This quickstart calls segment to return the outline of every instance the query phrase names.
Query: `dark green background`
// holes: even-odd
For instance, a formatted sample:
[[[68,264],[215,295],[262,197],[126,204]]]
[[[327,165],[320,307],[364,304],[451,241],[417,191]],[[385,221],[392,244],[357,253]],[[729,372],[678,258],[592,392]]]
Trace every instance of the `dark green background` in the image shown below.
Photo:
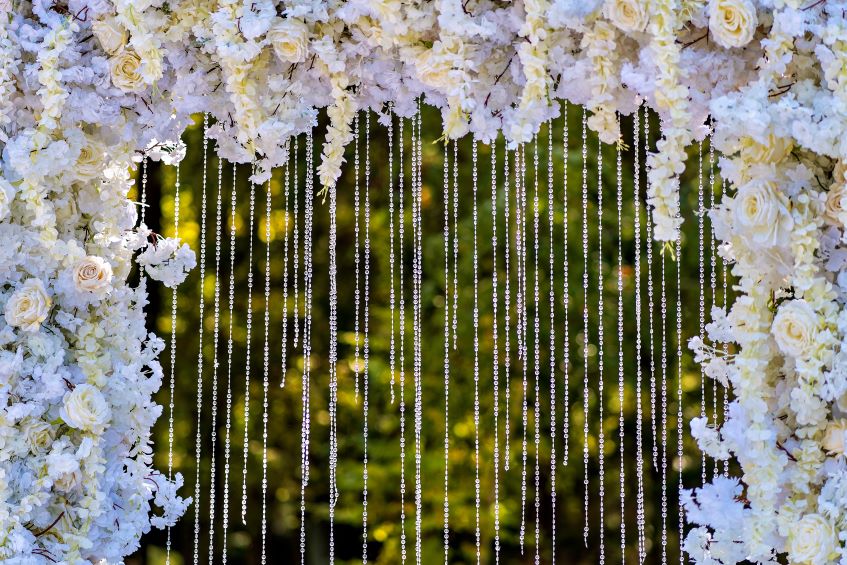
[[[570,266],[570,464],[563,467],[563,119],[554,121],[557,454],[557,560],[563,563],[593,563],[599,560],[596,136],[589,135],[590,544],[583,546],[582,253],[580,109],[570,108],[570,154],[567,156]],[[390,404],[387,131],[371,116],[371,296],[369,559],[380,564],[400,562],[399,403]],[[442,560],[443,474],[443,315],[444,315],[442,144],[435,141],[440,133],[439,115],[432,109],[424,109],[423,223],[423,564]],[[249,226],[248,166],[239,166],[229,548],[230,563],[259,563],[265,187],[256,187],[248,525],[240,524]],[[268,556],[271,563],[287,563],[299,560],[299,491],[302,350],[289,348],[287,387],[280,389],[284,220],[282,171],[274,171],[269,393]],[[460,143],[459,348],[450,355],[450,558],[456,562],[474,562],[472,148],[469,138]],[[361,562],[362,402],[354,399],[354,181],[353,146],[347,147],[348,162],[338,186],[339,315],[340,340],[338,430],[339,430],[338,484],[342,495],[335,515],[336,562]],[[312,368],[312,477],[308,490],[308,563],[328,562],[328,206],[315,199],[313,368]],[[604,147],[603,256],[605,353],[606,559],[618,561],[620,556],[616,167],[614,146]],[[490,147],[479,145],[480,428],[483,563],[494,563]],[[636,561],[636,482],[634,444],[636,432],[632,119],[623,119],[626,149],[623,164],[625,430],[627,561]],[[194,494],[199,269],[195,269],[178,291],[174,466],[186,476],[185,496]],[[534,549],[533,373],[530,365],[527,549],[520,556],[521,363],[516,358],[515,317],[512,313],[511,471],[500,472],[502,563],[533,563]],[[549,448],[549,311],[548,306],[547,131],[543,127],[539,140],[541,207],[541,385],[542,562],[550,562],[551,526]],[[685,428],[686,457],[676,458],[675,258],[667,252],[669,431],[668,559],[677,559],[676,470],[682,465],[685,485],[700,484],[701,458]],[[218,188],[213,145],[209,145],[203,440],[200,560],[207,561],[212,336],[214,291],[214,206]],[[683,213],[685,216],[681,276],[684,341],[698,332],[697,146],[683,179]],[[660,477],[650,462],[650,352],[647,307],[646,261],[642,261],[645,495],[649,563],[661,562]],[[181,168],[180,234],[195,250],[199,249],[202,124],[187,131],[188,154]],[[414,559],[414,493],[411,278],[407,278],[407,541],[409,560]],[[171,236],[173,229],[175,169],[151,163],[150,226]],[[224,435],[229,235],[225,224],[222,257],[218,428],[221,449]],[[685,419],[700,415],[700,373],[685,348],[683,382]],[[153,284],[149,309],[151,326],[165,339],[170,335],[170,291]],[[173,530],[172,563],[192,562],[194,506]],[[164,532],[152,532],[128,563],[164,563]],[[503,369],[503,186],[498,204],[501,380]],[[411,273],[409,121],[406,121],[406,277]],[[167,413],[160,419],[155,435],[157,467],[167,468]],[[659,245],[655,249],[657,376],[659,360]],[[224,222],[229,222],[231,165],[224,165]],[[221,508],[223,451],[218,451],[218,508]],[[528,148],[529,209],[532,205],[532,148]],[[503,140],[497,142],[498,178],[502,184]],[[157,400],[168,409],[167,379]],[[706,308],[712,299],[706,258]],[[516,268],[512,264],[512,304],[515,304]],[[316,153],[322,141],[323,124],[317,130]],[[301,222],[304,170],[300,174]],[[161,356],[167,375],[169,352]],[[642,242],[645,224],[642,184]],[[289,297],[289,340],[293,297]],[[720,272],[716,299],[722,301]],[[709,408],[712,405],[711,383],[707,383]],[[364,145],[362,141],[361,174],[364,177]],[[220,530],[215,534],[220,554]]]

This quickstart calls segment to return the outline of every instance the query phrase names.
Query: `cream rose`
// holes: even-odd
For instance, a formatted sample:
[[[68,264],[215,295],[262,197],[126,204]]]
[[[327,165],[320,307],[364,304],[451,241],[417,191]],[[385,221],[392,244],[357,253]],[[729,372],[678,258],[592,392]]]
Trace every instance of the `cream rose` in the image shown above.
[[[73,281],[76,289],[81,292],[102,293],[110,288],[112,277],[112,269],[110,264],[102,258],[95,256],[87,256],[77,262],[73,269]]]
[[[273,47],[278,58],[284,62],[293,63],[298,63],[305,60],[308,52],[308,27],[302,21],[294,19],[285,19],[273,26],[267,33],[267,37]]]
[[[844,227],[847,216],[847,184],[843,183],[835,183],[830,187],[827,196],[824,213],[824,219],[830,224],[839,227]]]
[[[786,236],[792,222],[788,210],[788,201],[778,190],[775,184],[769,181],[755,180],[740,186],[733,202],[733,213],[738,232],[759,245],[773,246],[787,242],[780,241]]]
[[[14,187],[4,178],[0,178],[0,220],[5,219],[11,211],[11,203],[16,192]]]
[[[106,53],[113,55],[122,49],[126,44],[128,37],[125,29],[113,18],[107,18],[107,19],[95,21],[92,25],[92,32]]]
[[[448,60],[444,56],[432,49],[425,49],[415,58],[415,66],[419,79],[428,86],[435,88],[442,88],[448,86],[450,79],[451,66]]]
[[[111,77],[113,85],[122,90],[127,92],[131,92],[139,90],[144,86],[143,78],[140,72],[140,68],[142,64],[141,58],[132,49],[124,49],[112,56],[109,61]]]
[[[814,345],[817,334],[818,320],[813,308],[803,299],[787,301],[781,305],[773,321],[772,332],[780,349],[784,354],[794,357],[800,357],[807,353]]]
[[[28,420],[23,426],[27,441],[30,447],[31,452],[35,453],[49,446],[53,438],[53,426],[42,420],[38,419],[36,420]]]
[[[741,147],[740,154],[745,161],[760,163],[778,163],[790,154],[793,147],[793,142],[791,138],[777,137],[770,133],[765,144],[760,143],[751,138],[746,136],[741,139]]]
[[[709,9],[709,28],[712,35],[718,44],[726,48],[741,47],[750,42],[754,35],[758,24],[757,16],[755,7],[750,0],[712,0]]]
[[[48,317],[52,302],[42,282],[38,279],[31,278],[26,280],[24,284],[12,294],[5,306],[5,319],[9,325],[20,328],[25,331],[32,332],[38,331],[42,322]]]
[[[644,31],[648,22],[647,12],[645,8],[645,3],[641,0],[606,0],[603,9],[603,14],[610,22],[623,31],[628,32],[640,32]]]
[[[822,442],[823,448],[829,453],[835,455],[845,455],[845,438],[847,435],[847,419],[838,419],[828,423]]]
[[[81,148],[74,169],[74,171],[81,180],[89,180],[95,178],[101,174],[103,170],[103,156],[105,152],[104,147],[98,143],[94,142],[90,142]]]
[[[813,565],[823,565],[835,558],[838,544],[834,528],[821,514],[807,514],[789,531],[787,547],[790,561],[794,563]]]
[[[64,404],[60,411],[60,415],[66,424],[73,428],[89,431],[97,432],[101,431],[103,427],[111,418],[111,411],[102,394],[96,387],[88,384],[76,385],[73,391],[66,393],[64,399]]]

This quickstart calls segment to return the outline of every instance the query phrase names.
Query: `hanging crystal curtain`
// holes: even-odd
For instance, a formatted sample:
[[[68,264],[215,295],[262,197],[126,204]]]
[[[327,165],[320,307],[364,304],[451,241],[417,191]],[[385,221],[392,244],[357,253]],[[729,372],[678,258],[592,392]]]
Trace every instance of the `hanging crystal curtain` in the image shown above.
[[[148,306],[169,333],[170,367],[159,400],[165,407],[156,455],[192,480],[193,516],[164,533],[165,561],[180,551],[184,562],[265,562],[279,559],[306,562],[567,562],[684,560],[679,541],[687,529],[680,503],[685,490],[729,469],[702,455],[691,440],[687,420],[701,415],[721,421],[729,394],[696,367],[685,343],[703,334],[712,308],[730,305],[731,276],[718,251],[707,210],[718,202],[723,190],[709,138],[692,148],[682,192],[684,223],[680,239],[662,246],[654,242],[647,208],[645,159],[661,135],[655,118],[642,109],[618,118],[624,135],[618,144],[605,145],[587,128],[587,111],[567,105],[528,142],[511,147],[503,139],[443,141],[436,112],[419,104],[413,115],[359,113],[344,173],[336,186],[324,191],[315,182],[315,146],[322,141],[308,134],[289,140],[287,162],[264,185],[251,182],[252,168],[219,159],[206,115],[186,134],[187,156],[180,169],[143,161],[138,197],[162,210],[148,219],[159,232],[183,237],[198,251],[199,267],[172,295]]]

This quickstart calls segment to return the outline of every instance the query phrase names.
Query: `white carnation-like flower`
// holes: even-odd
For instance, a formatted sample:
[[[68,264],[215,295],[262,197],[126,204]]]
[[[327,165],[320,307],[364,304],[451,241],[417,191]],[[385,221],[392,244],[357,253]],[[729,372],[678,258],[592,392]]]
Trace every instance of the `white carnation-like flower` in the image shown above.
[[[40,279],[30,278],[25,281],[23,285],[14,292],[7,302],[5,308],[5,319],[8,324],[28,332],[35,332],[39,330],[42,323],[48,316],[52,305],[52,301]]]
[[[824,517],[819,514],[807,514],[789,531],[787,547],[790,559],[794,563],[809,565],[824,565],[830,562],[837,554],[836,552],[839,546],[835,530],[830,522]]]
[[[646,8],[646,3],[641,0],[606,0],[603,9],[604,16],[616,26],[623,31],[628,32],[643,32],[648,22],[648,16]]]
[[[105,399],[99,389],[89,384],[79,384],[71,391],[65,394],[63,406],[60,411],[60,415],[66,424],[73,428],[92,432],[99,433],[111,418],[111,411]]]
[[[804,356],[814,346],[818,328],[818,318],[812,306],[803,299],[787,301],[780,306],[772,324],[772,332],[781,351],[787,355],[795,358]]]
[[[709,29],[716,42],[722,46],[729,48],[742,47],[751,41],[758,25],[758,21],[755,7],[750,0],[713,0],[709,6]]]
[[[88,256],[78,261],[73,268],[73,281],[76,289],[81,292],[89,292],[101,295],[109,290],[111,286],[112,274],[112,269],[110,264],[100,257],[94,256]]]

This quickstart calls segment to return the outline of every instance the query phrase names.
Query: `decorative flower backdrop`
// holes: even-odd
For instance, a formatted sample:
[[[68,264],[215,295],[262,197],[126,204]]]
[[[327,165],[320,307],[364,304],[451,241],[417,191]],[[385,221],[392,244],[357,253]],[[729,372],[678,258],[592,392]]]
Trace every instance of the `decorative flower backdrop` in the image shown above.
[[[768,562],[784,552],[797,563],[847,562],[847,465],[844,452],[847,429],[847,235],[847,2],[827,0],[655,0],[399,1],[126,1],[88,0],[0,2],[0,145],[3,151],[0,196],[0,399],[0,555],[9,561],[119,562],[151,527],[172,524],[189,502],[176,495],[181,476],[170,480],[151,468],[150,429],[162,409],[150,400],[163,379],[157,356],[165,343],[144,331],[145,278],[135,287],[127,284],[134,256],[152,278],[175,286],[195,262],[186,246],[153,234],[139,221],[139,207],[127,199],[131,170],[142,155],[179,161],[182,149],[176,141],[194,113],[209,112],[215,121],[208,131],[227,160],[256,163],[258,182],[287,159],[287,139],[316,125],[318,109],[326,108],[330,123],[318,170],[322,184],[331,187],[340,173],[354,115],[360,109],[411,116],[420,97],[441,109],[447,139],[472,134],[485,143],[502,132],[513,144],[528,141],[543,122],[557,116],[562,98],[590,109],[589,124],[609,143],[620,139],[615,112],[628,114],[645,102],[661,117],[663,138],[648,159],[649,195],[657,240],[675,240],[679,219],[678,183],[687,145],[710,134],[721,155],[720,170],[732,189],[711,213],[740,294],[730,312],[713,311],[708,342],[691,343],[710,376],[729,383],[736,397],[720,430],[697,418],[691,430],[708,455],[737,459],[743,472],[739,478],[720,478],[689,495],[688,518],[695,524],[685,548],[699,563]],[[737,354],[727,355],[720,342],[736,342]]]

